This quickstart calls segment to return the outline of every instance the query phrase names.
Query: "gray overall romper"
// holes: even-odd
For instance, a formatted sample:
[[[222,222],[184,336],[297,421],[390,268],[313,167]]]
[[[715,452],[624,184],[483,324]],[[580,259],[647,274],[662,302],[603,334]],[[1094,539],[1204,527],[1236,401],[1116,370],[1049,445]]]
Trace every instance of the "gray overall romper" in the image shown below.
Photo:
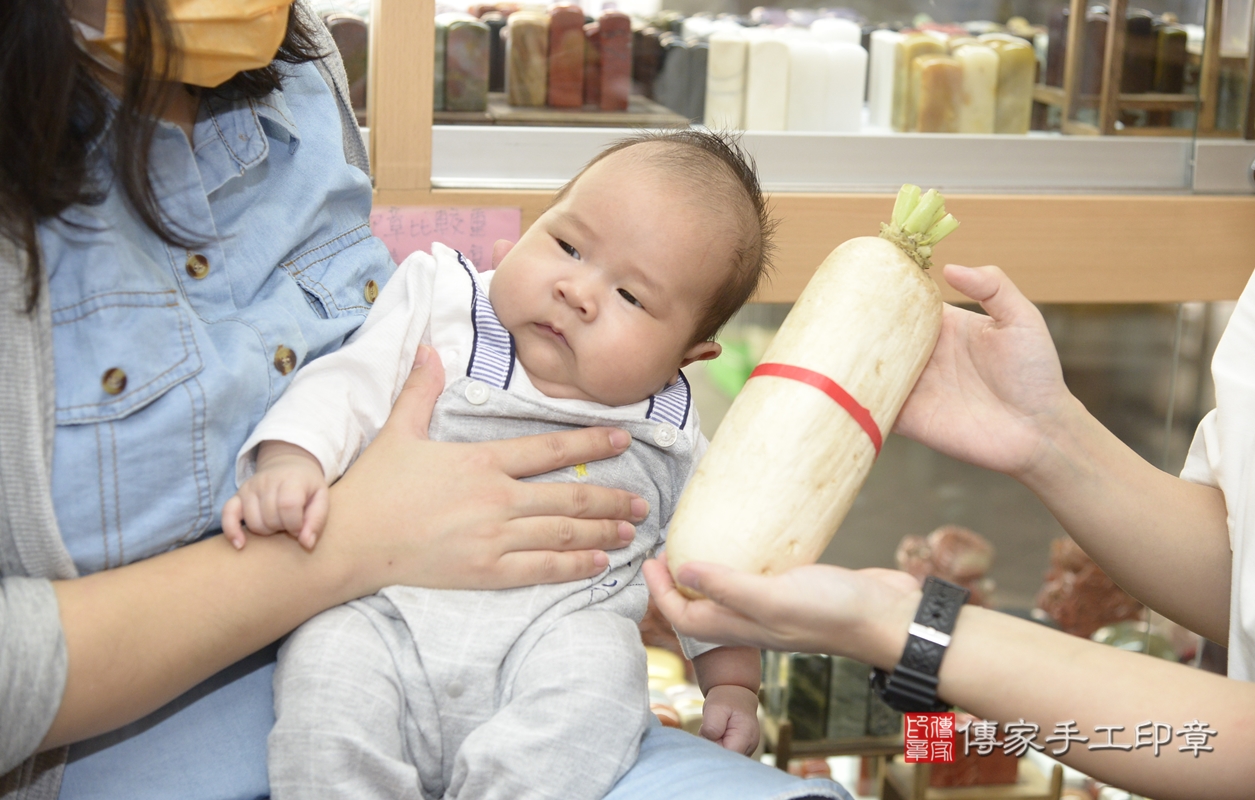
[[[600,799],[634,763],[649,714],[645,657],[637,626],[646,609],[649,595],[640,575],[641,562],[656,550],[693,464],[693,438],[676,432],[694,423],[688,384],[684,379],[652,398],[644,418],[624,419],[624,409],[565,411],[561,400],[537,401],[508,391],[516,365],[512,338],[501,325],[472,277],[475,342],[467,373],[443,392],[436,405],[430,429],[432,439],[463,442],[493,440],[589,426],[612,425],[628,430],[635,440],[621,456],[532,478],[544,482],[583,482],[633,491],[649,502],[651,512],[628,547],[608,552],[610,567],[596,579],[495,591],[437,590],[398,586],[325,612],[300,627],[282,647],[275,679],[276,724],[269,738],[271,791],[274,798],[462,798],[552,798],[559,800]]]

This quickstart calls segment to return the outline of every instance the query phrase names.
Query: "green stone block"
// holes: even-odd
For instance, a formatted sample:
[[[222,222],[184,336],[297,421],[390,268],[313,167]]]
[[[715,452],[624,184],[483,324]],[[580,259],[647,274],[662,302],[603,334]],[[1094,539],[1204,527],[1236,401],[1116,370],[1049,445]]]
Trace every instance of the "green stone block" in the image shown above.
[[[900,733],[902,725],[902,714],[889,707],[873,693],[869,693],[867,724],[867,734],[873,736],[892,736]]]
[[[826,736],[831,739],[857,738],[865,735],[868,721],[870,689],[868,682],[871,667],[851,659],[837,657],[833,659],[828,705]]]
[[[821,739],[826,735],[832,660],[828,655],[790,654],[787,713],[793,727],[793,739],[801,741]]]

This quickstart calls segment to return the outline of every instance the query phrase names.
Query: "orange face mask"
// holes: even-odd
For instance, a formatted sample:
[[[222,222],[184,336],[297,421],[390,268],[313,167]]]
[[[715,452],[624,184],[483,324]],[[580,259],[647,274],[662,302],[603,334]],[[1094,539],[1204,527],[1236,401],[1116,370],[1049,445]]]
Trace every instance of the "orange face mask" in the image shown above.
[[[179,63],[171,79],[179,82],[210,88],[221,85],[240,72],[269,66],[284,39],[292,0],[167,0],[167,17],[175,39],[174,45],[180,54]],[[104,31],[98,31],[80,23],[76,26],[82,34],[89,53],[104,66],[121,73],[126,39],[124,0],[107,0]]]

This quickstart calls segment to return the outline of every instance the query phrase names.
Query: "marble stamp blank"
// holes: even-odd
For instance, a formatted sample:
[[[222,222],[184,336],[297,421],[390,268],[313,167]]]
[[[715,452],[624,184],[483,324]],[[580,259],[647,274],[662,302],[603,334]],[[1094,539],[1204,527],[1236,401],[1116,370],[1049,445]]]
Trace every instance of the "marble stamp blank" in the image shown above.
[[[827,131],[855,133],[860,130],[862,121],[863,99],[869,54],[861,45],[842,41],[823,43],[828,65],[828,76],[826,89],[822,104],[824,108],[823,129]]]
[[[583,104],[596,106],[600,105],[601,75],[600,29],[598,23],[587,23],[584,27],[585,46],[584,55]]]
[[[1036,52],[1027,41],[1012,36],[999,34],[987,34],[980,37],[981,43],[990,46],[997,52],[999,60],[994,132],[1000,134],[1025,134],[1029,129],[1032,111],[1033,89],[1037,66]]]
[[[676,113],[687,114],[689,75],[690,71],[688,46],[679,36],[669,33],[661,35],[660,40],[664,53],[662,66],[655,84],[655,101]]]
[[[818,41],[833,42],[845,42],[861,46],[862,30],[858,24],[848,19],[832,18],[818,18],[810,26],[811,33]]]
[[[508,37],[506,78],[508,102],[512,106],[539,107],[545,104],[547,90],[549,19],[546,14],[520,11],[510,15],[507,24]]]
[[[888,129],[891,125],[893,104],[896,49],[904,35],[890,30],[875,30],[870,35],[869,73],[867,97],[870,125]]]
[[[743,127],[745,96],[746,65],[748,52],[748,42],[742,34],[731,32],[717,32],[710,37],[707,65],[706,96],[704,111],[704,125],[711,129],[735,130]]]
[[[959,105],[963,87],[963,69],[958,58],[942,55],[926,55],[915,58],[912,65],[913,96],[916,104],[915,115],[915,131],[927,133],[958,133]]]
[[[990,47],[979,44],[961,46],[953,54],[962,66],[962,91],[959,104],[958,129],[959,133],[971,133],[988,134],[994,132],[999,59],[997,53]]]
[[[489,92],[505,92],[505,41],[502,35],[506,22],[505,16],[498,11],[491,11],[486,13],[479,19],[489,27]]]
[[[584,68],[585,56],[584,13],[578,6],[565,4],[552,7],[549,12],[548,80],[547,101],[549,106],[560,108],[578,108],[584,104]]]
[[[627,14],[616,11],[607,11],[599,18],[601,62],[601,86],[599,107],[605,111],[626,111],[631,90],[632,68],[632,40],[631,21]]]
[[[946,53],[947,47],[933,36],[921,33],[914,33],[903,36],[896,44],[891,123],[893,130],[901,132],[916,130],[914,115],[916,104],[913,94],[912,63],[916,57],[924,55],[938,55]]]
[[[813,39],[797,39],[788,41],[789,54],[786,129],[792,131],[822,131],[824,127],[824,101],[826,97],[828,77],[828,58],[823,44]]]
[[[748,54],[746,88],[745,124],[746,130],[782,131],[786,129],[790,60],[789,44],[767,33],[750,38]]]
[[[489,62],[490,58],[489,29],[485,23],[474,19],[459,19],[449,23],[447,31],[445,79],[445,109],[452,111],[482,111],[486,109],[489,78]]]

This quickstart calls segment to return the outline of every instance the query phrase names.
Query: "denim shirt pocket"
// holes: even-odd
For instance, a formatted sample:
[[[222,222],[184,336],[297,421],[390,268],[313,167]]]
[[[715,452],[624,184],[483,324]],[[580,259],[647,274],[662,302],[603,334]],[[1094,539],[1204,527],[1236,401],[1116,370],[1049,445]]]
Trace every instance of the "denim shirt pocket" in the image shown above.
[[[83,573],[114,567],[155,554],[201,535],[213,518],[204,436],[205,398],[195,377],[204,368],[189,311],[180,304],[176,291],[99,293],[53,311],[53,334],[56,353],[56,440],[53,487],[54,502],[66,545]]]
[[[98,295],[54,312],[53,321],[58,353],[73,353],[71,370],[57,369],[57,424],[100,422],[125,417],[147,405],[202,369],[200,353],[196,350],[188,311],[179,305],[174,290],[151,292],[126,292]],[[97,334],[108,331],[107,338]]]
[[[391,259],[383,245],[372,236],[369,224],[363,223],[335,237],[312,247],[281,263],[281,268],[288,273],[303,291],[309,304],[324,318],[334,318],[349,314],[365,315],[389,276],[393,265]],[[375,247],[381,252],[372,255],[364,254],[358,255],[356,250]],[[374,268],[363,269],[363,264],[380,265]],[[346,257],[352,264],[343,263]]]

